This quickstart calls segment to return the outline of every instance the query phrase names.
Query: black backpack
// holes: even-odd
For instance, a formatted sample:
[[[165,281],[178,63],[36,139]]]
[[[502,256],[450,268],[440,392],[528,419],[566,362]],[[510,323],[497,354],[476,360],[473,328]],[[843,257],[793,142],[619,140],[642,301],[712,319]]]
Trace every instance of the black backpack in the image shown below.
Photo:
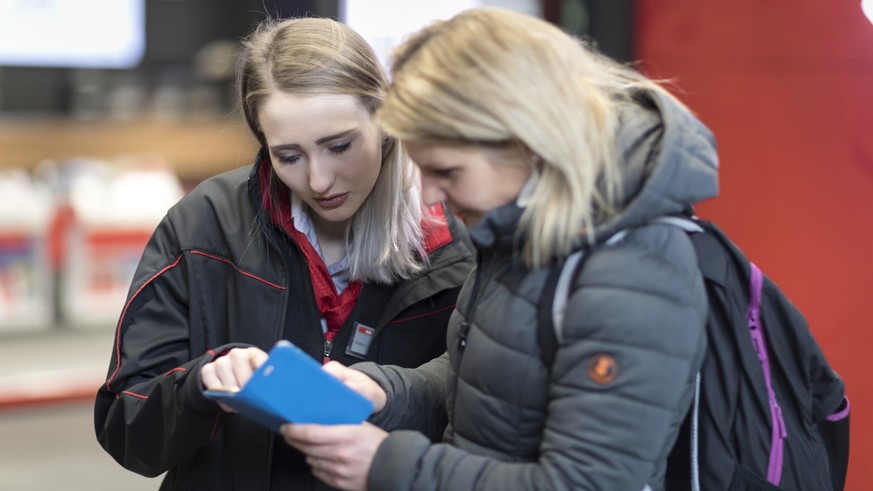
[[[848,462],[849,440],[849,407],[841,378],[832,370],[809,329],[805,319],[773,282],[764,275],[717,226],[710,222],[684,217],[663,217],[654,221],[679,227],[690,233],[708,294],[710,310],[707,325],[707,350],[698,377],[694,400],[668,459],[665,490],[843,490]],[[540,300],[539,337],[543,362],[550,368],[560,339],[564,307],[575,279],[588,255],[623,238],[624,230],[603,243],[574,253],[552,269]]]

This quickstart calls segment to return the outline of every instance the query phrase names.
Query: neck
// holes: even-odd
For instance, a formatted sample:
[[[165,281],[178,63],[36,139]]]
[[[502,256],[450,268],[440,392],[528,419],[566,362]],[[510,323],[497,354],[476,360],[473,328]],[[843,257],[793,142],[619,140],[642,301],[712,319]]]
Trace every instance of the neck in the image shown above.
[[[324,258],[325,264],[330,265],[335,263],[342,259],[346,253],[345,246],[345,239],[348,222],[328,222],[313,214],[312,220],[320,248]]]

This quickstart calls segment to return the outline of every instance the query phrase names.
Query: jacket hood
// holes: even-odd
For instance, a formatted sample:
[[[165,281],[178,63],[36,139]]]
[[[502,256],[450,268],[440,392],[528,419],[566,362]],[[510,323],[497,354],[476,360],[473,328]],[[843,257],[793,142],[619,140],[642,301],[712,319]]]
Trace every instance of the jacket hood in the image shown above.
[[[595,228],[596,237],[608,237],[623,229],[643,224],[657,217],[689,211],[698,203],[718,195],[718,156],[714,137],[708,128],[686,109],[668,97],[658,93],[642,92],[635,95],[634,103],[625,104],[619,116],[617,141],[621,165],[622,181],[620,190],[623,204],[619,213]],[[470,231],[471,237],[480,248],[505,247],[512,244],[515,227],[523,211],[515,202],[487,213]],[[583,236],[580,239],[580,246],[587,239]]]
[[[718,194],[718,157],[715,139],[710,130],[690,112],[668,97],[658,93],[642,92],[635,97],[637,104],[627,105],[620,115],[617,142],[621,158],[623,179],[621,190],[624,202],[621,212],[595,229],[599,237],[607,237],[622,229],[643,224],[656,217],[689,211],[695,205]]]

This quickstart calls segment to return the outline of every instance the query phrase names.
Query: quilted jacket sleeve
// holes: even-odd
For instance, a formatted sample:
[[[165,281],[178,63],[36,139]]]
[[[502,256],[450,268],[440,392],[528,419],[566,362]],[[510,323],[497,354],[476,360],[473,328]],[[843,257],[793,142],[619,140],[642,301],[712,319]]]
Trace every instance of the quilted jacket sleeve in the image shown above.
[[[638,229],[617,245],[602,249],[587,262],[567,306],[564,340],[555,357],[548,418],[540,458],[559,467],[569,466],[576,472],[574,489],[641,489],[647,482],[657,488],[664,471],[663,462],[676,437],[681,422],[693,396],[693,381],[703,359],[706,339],[707,299],[692,246],[685,232],[661,225]]]
[[[668,226],[654,225],[637,229],[619,243],[593,253],[576,281],[566,311],[564,338],[557,352],[550,376],[547,414],[537,461],[513,462],[472,454],[449,444],[430,444],[425,437],[409,432],[393,432],[379,449],[371,469],[369,483],[370,490],[395,489],[435,490],[464,489],[491,490],[515,489],[594,490],[641,490],[648,484],[657,489],[663,476],[665,459],[693,393],[693,380],[702,360],[705,344],[706,298],[692,246],[684,232]]]
[[[415,369],[406,369],[394,366],[383,366],[368,362],[356,364],[352,367],[369,375],[386,391],[387,403],[384,409],[371,417],[370,421],[386,430],[412,429],[418,431],[428,436],[431,441],[439,441],[446,426],[445,402],[446,398],[446,382],[448,367],[448,353],[443,355]]]

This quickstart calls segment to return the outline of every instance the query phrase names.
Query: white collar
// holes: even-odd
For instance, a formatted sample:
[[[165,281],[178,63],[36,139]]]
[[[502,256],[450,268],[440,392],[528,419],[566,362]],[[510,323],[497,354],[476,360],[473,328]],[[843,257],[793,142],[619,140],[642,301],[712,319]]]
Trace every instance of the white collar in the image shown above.
[[[320,257],[324,262],[324,258],[312,220],[308,213],[306,205],[295,194],[291,193],[291,207],[292,223],[295,229],[304,235]],[[348,260],[351,250],[351,244],[346,244],[346,253],[343,258],[333,265],[326,265],[332,277],[348,267]]]
[[[535,168],[528,179],[523,186],[516,199],[516,205],[521,208],[526,208],[540,179],[540,173]]]
[[[319,255],[323,260],[323,256],[313,224],[304,204],[297,196],[291,193],[291,208],[292,222],[295,229],[299,232],[305,235],[307,239]]]

